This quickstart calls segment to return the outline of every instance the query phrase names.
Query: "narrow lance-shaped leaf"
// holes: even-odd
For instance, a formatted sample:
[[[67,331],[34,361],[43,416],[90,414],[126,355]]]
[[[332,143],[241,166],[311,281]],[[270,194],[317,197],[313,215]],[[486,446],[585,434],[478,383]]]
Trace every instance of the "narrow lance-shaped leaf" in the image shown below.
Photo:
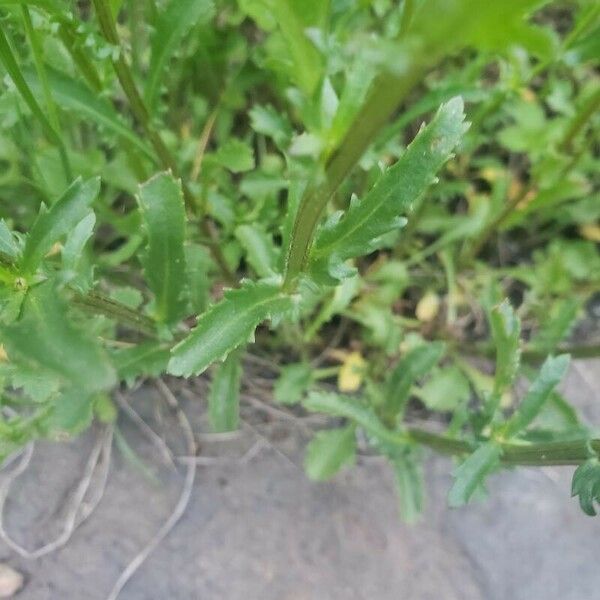
[[[198,23],[208,21],[214,13],[214,2],[210,0],[171,0],[165,10],[158,15],[151,41],[151,53],[150,64],[146,81],[145,96],[147,104],[152,113],[156,106],[161,84],[163,80],[163,73],[168,60],[178,48],[185,35]]]
[[[159,321],[170,324],[179,318],[185,309],[185,300],[183,296],[185,281],[185,260],[184,249],[185,227],[185,210],[181,187],[171,174],[162,173],[155,176],[140,187],[138,198],[143,223],[148,239],[146,251],[143,261],[145,278],[155,296],[154,313]]]
[[[94,93],[84,84],[62,73],[47,67],[48,82],[56,102],[63,110],[75,113],[85,119],[108,131],[112,132],[124,140],[132,144],[150,159],[154,160],[154,154],[148,146],[118,113],[107,99]],[[42,93],[41,85],[34,72],[25,69],[24,77],[34,93],[38,95]]]
[[[436,173],[451,156],[467,127],[464,122],[463,101],[459,96],[442,105],[431,123],[420,132],[395,164],[383,173],[375,185],[361,201],[354,199],[345,215],[336,214],[320,230],[311,253],[312,271],[315,275],[334,274],[342,261],[365,254],[379,248],[383,235],[401,227],[406,221],[401,215],[409,212],[413,204],[419,200],[425,191],[435,180]]]
[[[253,336],[255,328],[263,321],[288,311],[292,306],[292,297],[281,292],[278,286],[268,282],[253,283],[247,282],[241,288],[227,292],[222,300],[210,308],[200,317],[194,330],[183,340],[173,348],[168,368],[168,373],[188,377],[193,374],[200,374],[212,363],[227,356],[227,354]]]
[[[403,410],[409,395],[411,387],[417,380],[431,370],[439,361],[445,350],[445,345],[440,342],[419,346],[413,349],[403,358],[399,362],[391,373],[386,386],[386,413],[395,416]]]
[[[397,495],[398,495],[400,513],[403,520],[408,523],[413,523],[417,520],[423,509],[423,498],[424,494],[423,485],[423,475],[421,465],[416,457],[409,455],[404,455],[393,458],[392,462],[394,472]]]
[[[237,227],[234,234],[246,252],[247,259],[252,267],[260,277],[267,277],[274,274],[277,261],[276,247],[271,236],[262,228],[257,225],[244,224]]]
[[[520,320],[508,302],[505,301],[492,309],[489,317],[494,343],[496,347],[496,363],[493,390],[487,403],[486,411],[491,419],[500,403],[501,397],[505,390],[510,387],[518,373],[520,362]]]
[[[209,419],[214,432],[223,432],[237,430],[239,423],[240,383],[242,374],[241,357],[240,349],[230,354],[224,362],[218,365],[212,382],[208,399]]]
[[[468,502],[478,487],[482,486],[488,475],[499,465],[502,452],[501,447],[493,442],[488,442],[483,444],[461,464],[457,468],[454,473],[455,479],[454,483],[449,493],[448,500],[451,507],[458,507],[463,505]]]
[[[350,425],[346,427],[317,432],[307,447],[304,462],[305,471],[310,479],[319,481],[328,479],[334,475],[343,467],[355,463],[356,454],[355,425]]]
[[[371,407],[367,407],[354,398],[333,393],[312,392],[302,404],[309,410],[347,418],[363,428],[367,433],[382,442],[386,442],[393,445],[404,445],[407,441],[404,436],[387,428],[379,419]]]
[[[128,385],[132,385],[136,378],[142,376],[158,377],[165,372],[170,355],[169,348],[158,342],[146,342],[132,347],[124,348],[116,350],[112,354],[114,362],[117,367],[119,379],[126,381]]]
[[[79,178],[69,187],[62,197],[55,202],[48,210],[42,210],[33,224],[28,236],[20,263],[20,267],[23,273],[30,274],[34,272],[44,256],[51,248],[54,243],[69,232],[88,214],[90,206],[97,196],[100,189],[100,178],[93,178],[83,182]]]
[[[542,366],[539,375],[533,382],[518,408],[508,421],[502,430],[505,437],[510,438],[524,430],[535,418],[548,400],[552,392],[564,376],[568,368],[570,360],[569,355],[562,355],[555,357],[548,357]]]

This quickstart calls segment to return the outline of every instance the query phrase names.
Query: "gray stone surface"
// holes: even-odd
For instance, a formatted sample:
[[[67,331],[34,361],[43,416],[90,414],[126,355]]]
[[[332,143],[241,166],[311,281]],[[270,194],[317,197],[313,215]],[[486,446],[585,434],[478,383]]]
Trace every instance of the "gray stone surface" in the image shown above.
[[[455,511],[445,508],[451,463],[437,457],[428,462],[428,504],[423,521],[412,528],[398,521],[391,473],[384,464],[372,458],[324,485],[309,483],[298,466],[305,437],[296,427],[254,422],[238,440],[220,444],[204,443],[202,452],[231,457],[243,453],[257,438],[257,430],[276,443],[279,453],[267,446],[250,463],[199,467],[189,508],[174,530],[150,557],[119,597],[123,600],[396,600],[400,598],[424,600],[585,600],[599,597],[600,579],[597,557],[600,550],[600,520],[584,516],[569,495],[571,468],[519,469],[492,477],[489,499]],[[20,558],[0,544],[0,559],[26,574],[26,585],[17,597],[30,600],[103,600],[122,569],[156,531],[177,500],[183,477],[166,466],[153,446],[127,419],[122,420],[122,434],[155,475],[152,479],[115,450],[106,494],[95,514],[78,529],[66,547],[46,557],[31,562]],[[29,470],[15,484],[6,507],[7,528],[19,542],[32,547],[55,534],[65,495],[78,478],[93,440],[94,431],[67,445],[39,444]],[[581,362],[570,373],[564,389],[590,419],[600,425],[600,362]],[[138,391],[135,404],[156,427],[154,390]],[[182,403],[196,430],[202,429],[202,403]],[[177,445],[176,430],[167,417],[166,432],[173,446]]]

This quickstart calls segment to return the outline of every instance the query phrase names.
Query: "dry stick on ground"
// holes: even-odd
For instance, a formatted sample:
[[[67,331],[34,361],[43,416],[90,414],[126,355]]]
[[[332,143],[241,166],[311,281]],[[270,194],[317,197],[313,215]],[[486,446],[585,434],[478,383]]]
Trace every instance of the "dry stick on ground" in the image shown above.
[[[169,517],[150,541],[134,558],[120,575],[106,600],[116,600],[125,586],[139,568],[162,541],[171,531],[185,512],[191,496],[195,479],[196,465],[191,462],[187,464],[185,479],[177,504]],[[192,428],[186,415],[181,409],[177,400],[171,391],[162,380],[156,380],[155,385],[171,409],[175,412],[186,441],[187,451],[190,456],[195,456],[197,451],[196,444]]]
[[[113,426],[108,426],[98,437],[90,454],[81,479],[70,499],[65,520],[60,535],[50,542],[34,550],[27,550],[12,539],[7,532],[4,523],[4,507],[12,485],[17,478],[25,472],[30,463],[34,450],[34,443],[29,444],[22,453],[21,460],[15,470],[6,476],[0,487],[0,537],[14,552],[27,559],[36,559],[48,554],[64,546],[70,539],[74,531],[93,513],[103,496],[108,476],[113,436]],[[84,502],[100,461],[102,466],[98,491],[86,505]]]
[[[123,411],[138,427],[141,431],[157,448],[167,464],[171,467],[176,469],[171,450],[161,436],[155,432],[133,408],[125,399],[118,390],[114,396],[117,403]]]

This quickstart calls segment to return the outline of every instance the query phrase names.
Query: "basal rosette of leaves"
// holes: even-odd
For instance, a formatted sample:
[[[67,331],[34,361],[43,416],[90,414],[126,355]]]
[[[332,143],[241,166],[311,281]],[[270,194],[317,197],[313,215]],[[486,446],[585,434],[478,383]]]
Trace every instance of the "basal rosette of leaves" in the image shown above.
[[[368,451],[385,455],[395,476],[401,515],[416,520],[423,506],[423,460],[429,450],[455,458],[449,504],[456,507],[483,493],[487,478],[502,467],[524,465],[575,465],[573,489],[586,513],[594,515],[599,496],[598,439],[559,390],[571,358],[599,356],[600,212],[598,143],[600,126],[600,6],[592,0],[570,2],[443,0],[306,0],[174,0],[150,3],[132,1],[0,0],[0,376],[2,384],[0,455],[4,459],[38,437],[58,439],[82,432],[96,419],[115,419],[110,397],[115,388],[158,377],[209,377],[208,417],[216,432],[238,428],[240,391],[252,374],[249,359],[260,357],[280,410],[330,415],[332,427],[315,432],[306,452],[306,472],[315,481],[329,478]],[[572,334],[578,323],[589,322],[587,338]]]

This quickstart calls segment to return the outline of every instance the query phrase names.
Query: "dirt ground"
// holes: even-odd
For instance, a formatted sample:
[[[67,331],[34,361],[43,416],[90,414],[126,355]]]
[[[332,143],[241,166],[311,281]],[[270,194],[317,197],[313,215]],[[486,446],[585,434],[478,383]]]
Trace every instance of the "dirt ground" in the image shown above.
[[[429,499],[423,520],[412,528],[398,521],[391,472],[378,459],[363,459],[357,468],[340,474],[332,483],[311,484],[301,472],[302,447],[308,436],[296,423],[273,420],[269,423],[248,419],[241,435],[232,441],[202,441],[201,454],[218,456],[216,463],[198,466],[189,504],[180,521],[122,590],[119,600],[442,600],[584,600],[598,597],[600,574],[596,560],[600,550],[600,518],[586,517],[570,497],[571,468],[519,469],[492,477],[489,500],[456,511],[445,508],[451,464],[443,458],[431,458],[427,472]],[[76,531],[66,546],[37,560],[26,560],[0,542],[0,559],[24,574],[26,583],[16,598],[30,600],[105,600],[122,570],[159,529],[176,504],[185,478],[167,463],[150,439],[125,415],[119,425],[123,438],[144,466],[114,447],[106,491],[95,513]],[[38,444],[28,470],[14,483],[5,507],[5,526],[11,537],[30,549],[58,535],[61,511],[81,473],[99,432],[95,430],[68,444]],[[564,388],[590,422],[600,426],[600,361],[580,361],[572,368]],[[136,391],[133,405],[157,431],[163,424],[175,452],[184,453],[175,424],[157,414],[158,392],[151,387]],[[204,429],[202,401],[181,401],[195,431]]]

